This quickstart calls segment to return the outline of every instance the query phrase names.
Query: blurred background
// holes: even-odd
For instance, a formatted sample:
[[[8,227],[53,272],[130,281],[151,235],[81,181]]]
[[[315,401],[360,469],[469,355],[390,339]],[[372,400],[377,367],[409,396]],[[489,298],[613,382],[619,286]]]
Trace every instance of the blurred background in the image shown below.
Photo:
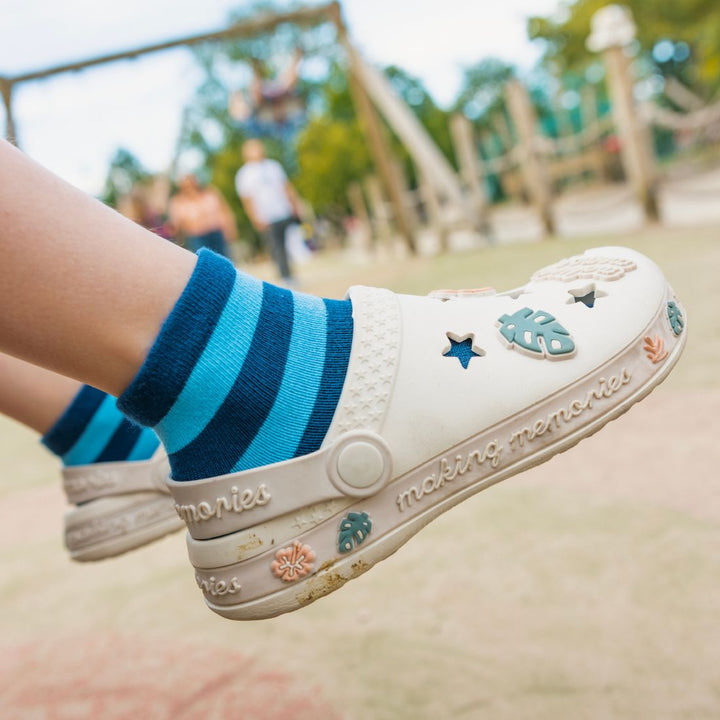
[[[0,417],[0,718],[720,718],[720,450],[715,438],[720,407],[720,288],[720,6],[715,2],[506,0],[495,4],[466,0],[344,0],[343,4],[204,1],[98,3],[87,0],[3,0],[0,30],[0,120],[9,139],[51,170],[171,241],[186,243],[172,206],[190,176],[196,189],[215,189],[231,213],[226,236],[235,263],[266,279],[277,277],[260,235],[250,223],[234,186],[244,140],[261,138],[268,155],[282,163],[301,200],[301,236],[291,253],[302,289],[338,298],[356,282],[423,294],[437,287],[517,286],[538,267],[594,245],[623,244],[646,253],[660,264],[688,310],[690,334],[684,357],[667,382],[643,404],[578,447],[459,506],[435,522],[392,558],[331,596],[290,616],[245,625],[222,620],[202,607],[180,534],[124,557],[89,566],[71,565],[61,545],[62,500],[58,469],[27,429]]]

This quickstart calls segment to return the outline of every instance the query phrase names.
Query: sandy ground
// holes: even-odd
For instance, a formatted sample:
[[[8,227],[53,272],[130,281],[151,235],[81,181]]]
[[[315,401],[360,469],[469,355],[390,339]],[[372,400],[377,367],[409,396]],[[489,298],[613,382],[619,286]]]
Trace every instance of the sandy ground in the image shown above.
[[[205,610],[185,558],[181,534],[128,556],[91,565],[72,565],[59,542],[63,501],[56,484],[10,492],[0,499],[0,536],[2,619],[0,623],[0,715],[4,718],[569,718],[720,718],[720,492],[717,484],[720,450],[716,437],[720,392],[659,391],[629,413],[572,450],[461,505],[429,526],[392,558],[324,600],[289,616],[255,623],[231,623]],[[4,422],[1,429],[21,446],[34,440],[20,427]],[[38,464],[49,465],[38,451]]]
[[[720,340],[717,322],[694,325],[686,354],[668,382],[624,416],[562,456],[476,496],[435,521],[395,555],[329,597],[288,616],[254,623],[231,623],[208,612],[193,581],[181,533],[124,557],[86,566],[70,563],[61,545],[63,501],[57,481],[57,467],[27,430],[0,417],[0,719],[159,718],[413,720],[446,718],[511,719],[720,718],[720,443],[717,436],[720,395],[712,359]],[[718,303],[702,317],[702,297],[717,297],[717,272],[680,271],[687,247],[678,248],[673,281],[699,317],[712,318]],[[526,259],[513,255],[513,273]],[[657,245],[667,258],[671,244]],[[714,232],[702,240],[710,248]]]

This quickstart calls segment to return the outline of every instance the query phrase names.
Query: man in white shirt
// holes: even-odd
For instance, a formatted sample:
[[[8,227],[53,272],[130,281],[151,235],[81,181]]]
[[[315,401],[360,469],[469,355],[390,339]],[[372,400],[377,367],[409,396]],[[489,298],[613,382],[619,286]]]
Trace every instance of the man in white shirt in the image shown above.
[[[274,160],[266,158],[263,144],[258,139],[252,139],[245,142],[242,148],[244,164],[236,174],[235,183],[237,192],[252,224],[264,237],[282,278],[286,284],[292,283],[292,277],[285,240],[285,233],[288,226],[298,222],[300,205],[297,194],[281,165]]]

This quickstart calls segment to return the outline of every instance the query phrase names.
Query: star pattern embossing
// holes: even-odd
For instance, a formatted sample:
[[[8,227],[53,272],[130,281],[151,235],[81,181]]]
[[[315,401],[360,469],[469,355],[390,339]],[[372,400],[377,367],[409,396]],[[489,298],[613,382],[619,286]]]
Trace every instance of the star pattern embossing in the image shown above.
[[[376,290],[365,296],[364,302],[358,305],[355,326],[357,336],[363,339],[351,361],[345,383],[348,396],[337,414],[337,431],[344,432],[360,428],[370,428],[369,424],[376,426],[382,419],[387,405],[393,378],[400,338],[399,328],[399,310],[389,291],[383,296]]]
[[[468,369],[469,364],[471,359],[475,357],[481,357],[485,355],[485,351],[474,344],[474,334],[472,333],[463,336],[459,336],[452,333],[447,333],[447,338],[450,344],[446,345],[442,353],[444,357],[452,357],[457,358],[464,369]]]

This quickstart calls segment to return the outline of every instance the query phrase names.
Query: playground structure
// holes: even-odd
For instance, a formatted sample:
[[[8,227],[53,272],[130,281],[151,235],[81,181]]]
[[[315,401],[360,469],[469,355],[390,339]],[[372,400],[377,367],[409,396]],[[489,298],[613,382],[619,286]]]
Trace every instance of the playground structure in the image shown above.
[[[692,220],[718,221],[720,214],[715,198],[720,190],[720,171],[703,172],[671,163],[660,168],[653,154],[651,127],[668,128],[688,146],[700,139],[705,146],[720,143],[720,105],[706,106],[676,81],[667,84],[666,95],[686,112],[676,112],[651,101],[637,102],[631,64],[625,49],[635,38],[635,27],[628,9],[613,4],[595,13],[587,48],[603,56],[610,110],[600,116],[592,85],[582,97],[582,128],[578,133],[560,108],[555,109],[556,136],[543,135],[528,91],[519,80],[509,80],[505,90],[505,110],[494,119],[495,136],[489,149],[487,138],[478,138],[471,122],[460,113],[451,118],[450,129],[459,173],[451,165],[408,106],[398,97],[385,75],[364,60],[352,43],[338,2],[280,13],[263,13],[215,32],[195,35],[0,79],[0,90],[6,109],[6,136],[12,140],[18,136],[13,111],[13,90],[21,84],[178,47],[256,36],[289,22],[303,28],[331,22],[346,56],[353,99],[377,173],[348,189],[348,199],[359,226],[359,243],[364,250],[377,243],[389,248],[399,236],[409,252],[478,244],[488,239],[532,239],[557,234],[578,234],[633,229],[649,219],[682,224]],[[415,167],[420,187],[411,191],[389,144],[388,128],[401,140]],[[488,191],[488,180],[493,177],[510,202],[494,206]],[[581,191],[561,189],[579,179],[583,180]]]
[[[453,210],[455,215],[465,213],[465,205],[460,183],[449,163],[436,147],[425,130],[412,113],[394,94],[386,78],[366,63],[350,41],[338,2],[332,2],[326,5],[311,7],[280,13],[262,13],[215,32],[195,35],[56,66],[11,77],[0,77],[0,89],[6,112],[6,137],[17,143],[18,132],[13,113],[13,90],[22,84],[52,77],[62,73],[75,72],[108,63],[137,58],[148,54],[180,47],[189,47],[209,42],[251,37],[272,30],[285,23],[290,23],[304,27],[330,22],[336,27],[338,40],[346,50],[353,94],[357,110],[373,159],[386,192],[389,197],[396,229],[413,252],[415,231],[407,214],[402,182],[393,161],[388,138],[377,114],[376,105],[380,107],[387,122],[405,144],[423,176],[429,178],[432,187]]]

